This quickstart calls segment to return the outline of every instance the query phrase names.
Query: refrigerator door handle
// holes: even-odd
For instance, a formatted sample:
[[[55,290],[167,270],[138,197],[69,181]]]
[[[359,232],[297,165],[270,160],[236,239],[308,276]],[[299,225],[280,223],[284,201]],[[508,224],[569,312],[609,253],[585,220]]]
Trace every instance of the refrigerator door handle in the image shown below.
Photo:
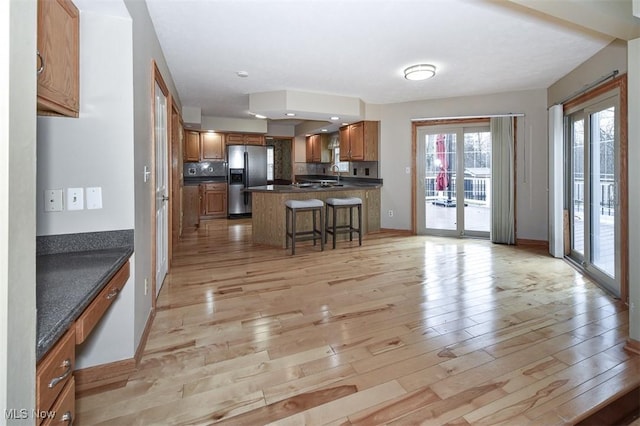
[[[244,151],[244,162],[243,177],[244,189],[248,188],[248,179],[249,161],[249,157],[248,152]],[[244,206],[248,205],[249,201],[248,196],[249,198],[249,194],[245,191],[243,191],[244,199]]]

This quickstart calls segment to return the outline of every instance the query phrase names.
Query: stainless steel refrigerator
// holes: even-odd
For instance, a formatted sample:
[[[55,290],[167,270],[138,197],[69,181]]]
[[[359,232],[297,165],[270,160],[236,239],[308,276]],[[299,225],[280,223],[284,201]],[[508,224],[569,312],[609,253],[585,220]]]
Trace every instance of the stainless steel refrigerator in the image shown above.
[[[227,147],[228,173],[228,217],[241,216],[251,216],[251,193],[244,191],[247,187],[267,185],[267,152],[265,146],[245,145],[232,145]]]

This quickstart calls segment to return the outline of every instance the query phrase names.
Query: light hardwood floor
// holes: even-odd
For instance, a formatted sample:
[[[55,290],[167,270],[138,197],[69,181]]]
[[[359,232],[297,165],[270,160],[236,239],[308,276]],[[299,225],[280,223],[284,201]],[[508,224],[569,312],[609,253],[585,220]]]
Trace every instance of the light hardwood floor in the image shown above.
[[[139,368],[124,387],[77,399],[77,425],[263,424],[273,423],[282,425],[465,424],[549,425],[574,423],[608,402],[617,393],[640,385],[640,358],[624,351],[628,322],[627,306],[617,302],[564,262],[539,251],[490,244],[486,241],[409,236],[385,232],[367,237],[360,248],[356,243],[340,242],[336,251],[300,243],[293,258],[284,249],[252,245],[250,220],[220,220],[204,221],[199,231],[187,235],[181,242],[159,298],[157,312]]]

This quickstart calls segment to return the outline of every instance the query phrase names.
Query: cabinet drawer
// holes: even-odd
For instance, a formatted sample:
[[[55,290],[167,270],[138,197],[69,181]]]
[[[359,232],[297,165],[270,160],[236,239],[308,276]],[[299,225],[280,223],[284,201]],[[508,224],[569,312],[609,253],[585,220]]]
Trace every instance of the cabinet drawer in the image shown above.
[[[75,325],[76,337],[76,344],[80,344],[84,342],[90,333],[102,317],[107,309],[113,302],[125,284],[129,276],[130,270],[128,260],[113,277],[98,295],[84,311],[77,320]]]
[[[203,184],[203,190],[206,191],[226,191],[227,187],[226,183],[209,183],[207,184]]]
[[[75,329],[72,327],[58,342],[53,348],[38,365],[36,371],[36,403],[38,410],[45,411],[49,410],[57,396],[58,396],[66,383],[70,381],[75,365]]]
[[[55,413],[55,417],[46,419],[42,424],[43,426],[60,425],[60,424],[69,425],[73,424],[73,420],[75,419],[75,381],[73,377],[71,378],[62,391],[59,398],[51,408],[51,412]]]

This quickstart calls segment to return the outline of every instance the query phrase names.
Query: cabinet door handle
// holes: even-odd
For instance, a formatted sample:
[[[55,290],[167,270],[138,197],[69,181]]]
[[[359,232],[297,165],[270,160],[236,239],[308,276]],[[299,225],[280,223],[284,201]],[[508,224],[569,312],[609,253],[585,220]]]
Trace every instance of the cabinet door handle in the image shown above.
[[[120,291],[120,289],[119,288],[115,288],[111,292],[110,291],[106,297],[107,300],[109,300],[117,296]]]
[[[40,61],[40,66],[37,70],[37,74],[39,75],[40,74],[44,71],[45,63],[44,59],[38,49],[37,51],[37,56]]]
[[[63,422],[67,422],[67,424],[68,426],[72,426],[73,424],[73,416],[71,412],[69,411],[68,411],[64,413],[65,414],[61,417],[61,421]]]
[[[59,383],[68,377],[72,370],[71,367],[71,362],[69,358],[67,358],[62,362],[61,367],[66,367],[66,369],[64,373],[60,376],[53,379],[51,381],[48,386],[49,388],[53,388]]]

